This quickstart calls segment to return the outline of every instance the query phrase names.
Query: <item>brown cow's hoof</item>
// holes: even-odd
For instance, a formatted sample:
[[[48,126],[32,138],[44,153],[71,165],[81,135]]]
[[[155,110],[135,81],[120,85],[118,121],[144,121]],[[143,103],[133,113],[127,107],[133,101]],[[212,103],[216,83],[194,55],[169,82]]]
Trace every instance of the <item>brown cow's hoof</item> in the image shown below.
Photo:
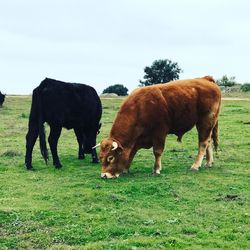
[[[159,171],[155,172],[156,171],[152,172],[152,176],[159,176],[160,174],[160,172]]]
[[[205,168],[212,168],[213,163],[206,163],[205,166]]]
[[[199,171],[199,168],[193,167],[192,168],[191,166],[190,171],[194,171],[195,173],[195,171]]]
[[[129,172],[129,170],[128,169],[124,169],[122,173],[123,174],[128,174]]]

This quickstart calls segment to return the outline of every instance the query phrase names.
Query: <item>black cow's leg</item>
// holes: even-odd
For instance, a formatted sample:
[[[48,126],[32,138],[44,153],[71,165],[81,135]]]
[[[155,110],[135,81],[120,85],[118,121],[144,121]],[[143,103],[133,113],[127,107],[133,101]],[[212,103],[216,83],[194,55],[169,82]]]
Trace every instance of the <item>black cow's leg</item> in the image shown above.
[[[91,152],[92,158],[92,163],[99,163],[99,161],[95,147],[94,150],[93,148]]]
[[[29,124],[29,128],[28,132],[26,136],[26,151],[25,160],[25,164],[28,170],[31,170],[33,168],[32,165],[32,153],[34,145],[38,136],[38,126],[35,124]]]
[[[83,140],[84,142],[82,134],[80,130],[76,128],[74,128],[74,131],[78,142],[79,148],[78,155],[78,159],[85,159],[83,144]]]
[[[60,136],[62,128],[63,127],[57,126],[50,126],[50,133],[48,139],[52,155],[53,161],[53,165],[57,168],[61,168],[62,166],[59,159],[57,151],[57,146],[58,140]]]
[[[92,161],[92,163],[99,163],[99,160],[97,155],[96,148],[92,148],[96,145],[96,137],[92,135],[89,135],[88,139],[87,137],[88,143],[89,144],[88,147],[90,147],[91,151]]]

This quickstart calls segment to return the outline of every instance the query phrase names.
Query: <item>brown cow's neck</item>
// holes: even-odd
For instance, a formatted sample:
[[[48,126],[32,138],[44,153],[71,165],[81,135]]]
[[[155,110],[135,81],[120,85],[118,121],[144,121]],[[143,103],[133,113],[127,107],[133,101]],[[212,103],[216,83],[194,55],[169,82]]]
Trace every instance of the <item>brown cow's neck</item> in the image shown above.
[[[111,130],[110,133],[110,137],[118,142],[125,148],[129,148],[133,147],[137,136],[136,133],[135,120],[134,114],[129,113],[131,111],[126,109],[126,113],[125,111],[126,116],[122,115],[124,113],[120,111],[117,115]],[[122,106],[120,110],[124,110],[127,107]]]
[[[132,134],[129,128],[122,130],[121,129],[118,125],[117,128],[119,128],[120,131],[116,130],[116,126],[113,126],[113,127],[110,133],[110,139],[114,140],[115,141],[119,144],[124,148],[128,148],[132,146],[134,141],[131,137],[131,133]]]

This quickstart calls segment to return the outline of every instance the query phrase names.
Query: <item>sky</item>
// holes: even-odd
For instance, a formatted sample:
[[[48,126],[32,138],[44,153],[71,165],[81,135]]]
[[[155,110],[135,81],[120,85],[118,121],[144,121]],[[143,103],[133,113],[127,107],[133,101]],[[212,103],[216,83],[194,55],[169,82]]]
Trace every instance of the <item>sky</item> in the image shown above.
[[[92,86],[100,93],[108,86],[116,84],[123,84],[131,91],[139,86],[139,79],[143,79],[145,66],[150,66],[154,60],[167,59],[177,63],[183,71],[180,75],[180,79],[192,78],[207,75],[211,75],[218,79],[224,75],[236,77],[236,81],[241,83],[250,82],[250,0],[118,0],[0,0],[0,89],[3,93],[12,94],[31,94],[33,89],[46,77],[69,82],[85,83]]]

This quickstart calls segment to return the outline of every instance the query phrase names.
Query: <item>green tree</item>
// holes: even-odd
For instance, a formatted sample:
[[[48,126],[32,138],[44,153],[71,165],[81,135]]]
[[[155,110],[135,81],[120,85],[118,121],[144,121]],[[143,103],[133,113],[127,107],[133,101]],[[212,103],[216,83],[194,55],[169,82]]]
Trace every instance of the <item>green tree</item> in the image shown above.
[[[246,83],[241,86],[241,90],[244,92],[246,92],[250,91],[250,83]]]
[[[145,79],[144,81],[140,80],[141,86],[146,86],[161,83],[165,83],[174,80],[179,79],[179,74],[184,71],[178,66],[178,63],[172,61],[167,59],[163,60],[161,59],[159,60],[155,60],[150,67],[146,66],[144,69],[145,74],[143,78]]]
[[[103,94],[108,93],[114,93],[118,95],[119,96],[124,96],[128,95],[128,89],[124,86],[120,84],[118,84],[110,86],[103,90]]]
[[[220,86],[231,87],[235,85],[236,83],[235,77],[234,76],[230,77],[227,77],[227,75],[223,75],[222,78],[217,80],[217,84]]]

